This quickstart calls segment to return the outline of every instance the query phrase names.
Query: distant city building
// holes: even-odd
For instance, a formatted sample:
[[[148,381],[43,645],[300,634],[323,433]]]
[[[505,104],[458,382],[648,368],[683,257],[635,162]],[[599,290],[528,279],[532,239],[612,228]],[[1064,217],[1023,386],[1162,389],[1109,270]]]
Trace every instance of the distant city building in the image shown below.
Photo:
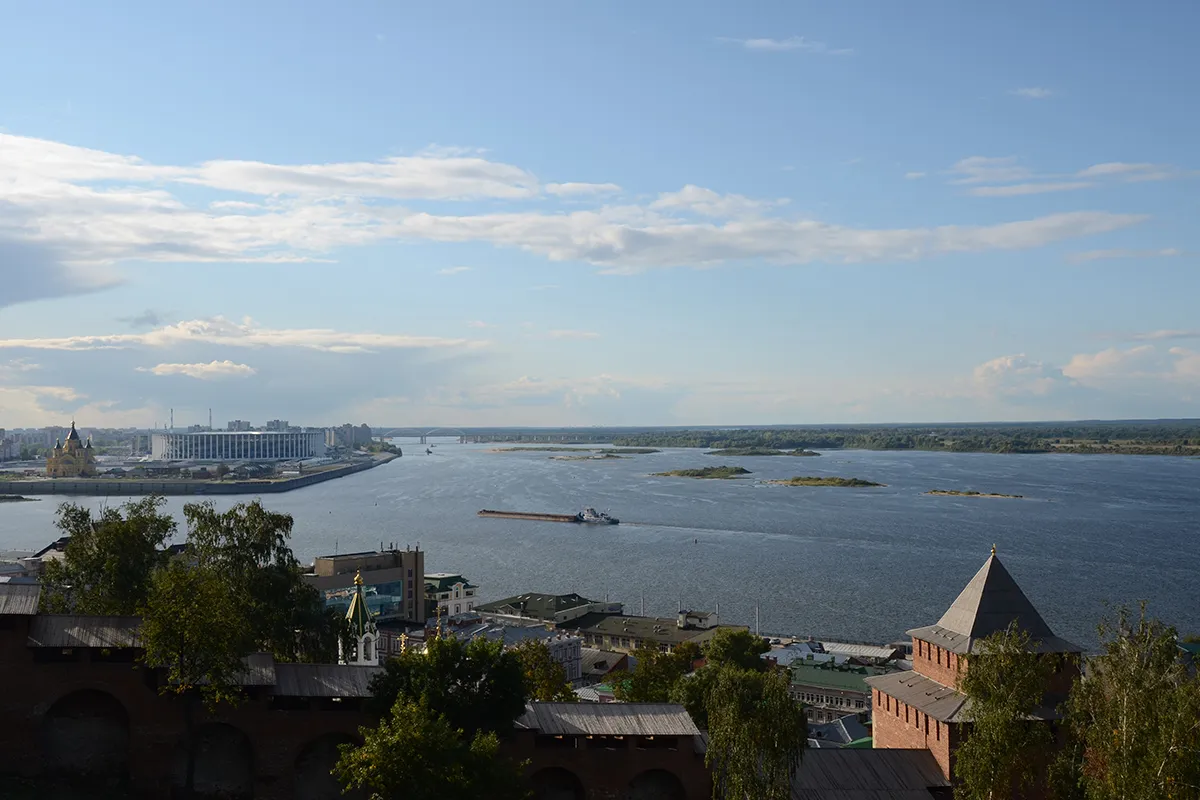
[[[326,432],[326,444],[331,447],[340,447],[353,448],[370,444],[373,440],[373,433],[371,427],[365,423],[359,426],[348,424],[330,428]]]
[[[288,420],[279,420],[277,419],[268,421],[264,426],[264,430],[272,432],[285,432],[289,430],[290,426]]]
[[[620,614],[590,613],[574,619],[560,627],[577,631],[583,638],[586,647],[629,653],[637,649],[655,649],[661,652],[670,652],[686,641],[703,646],[720,628],[747,631],[747,626],[720,625],[715,614],[704,612],[681,611],[676,618],[665,618],[630,616]]]
[[[477,605],[476,610],[486,617],[507,618],[517,620],[528,620],[559,625],[572,621],[590,613],[605,614],[622,614],[623,604],[591,600],[574,593],[559,595],[536,593],[527,593],[493,602]]]
[[[477,586],[469,583],[460,574],[446,573],[432,573],[424,576],[424,586],[427,616],[437,616],[440,607],[442,616],[449,617],[474,610],[476,601]]]
[[[65,442],[56,441],[53,450],[47,458],[47,476],[53,478],[91,477],[96,475],[95,456],[90,437],[84,444],[77,431],[73,421]]]
[[[249,421],[241,420],[232,420],[227,423],[227,431],[232,432],[247,432],[252,430],[252,426]]]
[[[0,461],[15,460],[19,455],[19,447],[13,438],[6,436],[5,429],[0,428]]]
[[[393,549],[316,557],[311,572],[303,576],[303,580],[320,591],[327,606],[342,611],[348,610],[352,599],[358,591],[355,581],[356,574],[361,577],[363,595],[373,620],[378,622],[398,620],[424,624],[426,620],[424,588],[424,553],[419,550],[399,550]]]
[[[796,661],[789,666],[791,675],[790,692],[793,698],[803,703],[806,716],[810,722],[819,723],[830,722],[847,714],[869,714],[871,710],[871,690],[866,681],[870,677],[887,674],[883,668],[842,665],[837,665],[831,662],[811,663]]]
[[[156,460],[292,460],[325,457],[326,451],[323,431],[300,432],[231,432],[155,433],[152,437],[152,458]]]

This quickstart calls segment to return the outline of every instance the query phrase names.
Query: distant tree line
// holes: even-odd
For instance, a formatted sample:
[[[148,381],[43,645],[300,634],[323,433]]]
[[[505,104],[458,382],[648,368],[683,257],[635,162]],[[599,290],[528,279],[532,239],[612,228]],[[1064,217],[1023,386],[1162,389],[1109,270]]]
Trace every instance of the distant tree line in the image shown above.
[[[953,452],[1029,453],[1063,452],[1179,455],[1200,456],[1200,422],[1193,420],[1174,421],[1081,423],[1037,423],[1013,425],[887,426],[823,427],[684,431],[632,434],[614,438],[613,444],[619,446],[662,447],[729,448],[910,450]]]

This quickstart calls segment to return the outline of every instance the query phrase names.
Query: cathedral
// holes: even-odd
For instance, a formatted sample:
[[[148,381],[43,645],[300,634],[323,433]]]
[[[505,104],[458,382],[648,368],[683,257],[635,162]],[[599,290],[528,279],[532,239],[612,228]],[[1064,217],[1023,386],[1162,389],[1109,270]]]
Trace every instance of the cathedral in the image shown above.
[[[96,475],[95,456],[90,437],[86,443],[82,442],[73,421],[65,442],[56,442],[53,451],[47,458],[47,477],[54,478],[92,477]]]

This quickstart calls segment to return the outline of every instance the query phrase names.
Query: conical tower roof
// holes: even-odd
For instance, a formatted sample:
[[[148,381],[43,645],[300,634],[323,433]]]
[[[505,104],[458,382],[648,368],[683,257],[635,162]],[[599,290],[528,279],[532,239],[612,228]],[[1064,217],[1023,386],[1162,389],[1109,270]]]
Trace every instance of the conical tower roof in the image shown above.
[[[359,637],[374,630],[374,625],[363,594],[363,581],[360,572],[356,572],[354,581],[355,585],[355,591],[346,615],[353,635]]]
[[[994,546],[991,555],[935,625],[909,631],[910,635],[957,653],[969,653],[978,641],[998,631],[1003,631],[1014,623],[1031,637],[1037,650],[1044,652],[1078,652],[1080,648],[1056,636],[998,558]]]
[[[75,423],[73,420],[71,424],[71,429],[66,438],[66,441],[79,441],[80,437],[76,429]]]

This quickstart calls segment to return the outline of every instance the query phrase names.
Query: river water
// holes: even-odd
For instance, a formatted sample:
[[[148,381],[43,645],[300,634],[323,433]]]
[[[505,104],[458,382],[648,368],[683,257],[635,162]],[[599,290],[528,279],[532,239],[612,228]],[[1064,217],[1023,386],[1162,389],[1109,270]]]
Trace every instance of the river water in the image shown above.
[[[266,506],[295,516],[293,547],[299,557],[377,548],[381,542],[423,547],[428,571],[460,572],[479,585],[481,599],[490,600],[528,591],[571,592],[624,602],[629,613],[673,614],[679,606],[720,611],[722,621],[753,624],[758,606],[762,631],[880,642],[899,638],[906,629],[934,622],[985,560],[992,546],[1056,633],[1091,648],[1108,604],[1148,601],[1151,612],[1187,633],[1200,631],[1200,460],[1167,457],[961,454],[853,451],[825,452],[820,458],[705,456],[701,451],[675,449],[617,460],[559,462],[546,453],[499,453],[484,445],[438,444],[428,456],[422,446],[400,442],[407,455],[377,469],[264,499]],[[0,550],[36,549],[53,539],[56,497],[37,502],[0,505]],[[572,514],[587,504],[622,518],[620,526],[602,527],[478,518],[480,508]],[[872,489],[766,486],[758,481],[808,474],[865,478],[888,486]],[[722,464],[746,466],[753,476],[725,481],[649,477],[653,472]],[[1025,500],[928,496],[929,489],[960,489],[1025,495]],[[191,498],[169,498],[167,507],[177,514]],[[219,508],[248,498],[216,498]],[[99,507],[99,498],[76,498],[77,502]]]

